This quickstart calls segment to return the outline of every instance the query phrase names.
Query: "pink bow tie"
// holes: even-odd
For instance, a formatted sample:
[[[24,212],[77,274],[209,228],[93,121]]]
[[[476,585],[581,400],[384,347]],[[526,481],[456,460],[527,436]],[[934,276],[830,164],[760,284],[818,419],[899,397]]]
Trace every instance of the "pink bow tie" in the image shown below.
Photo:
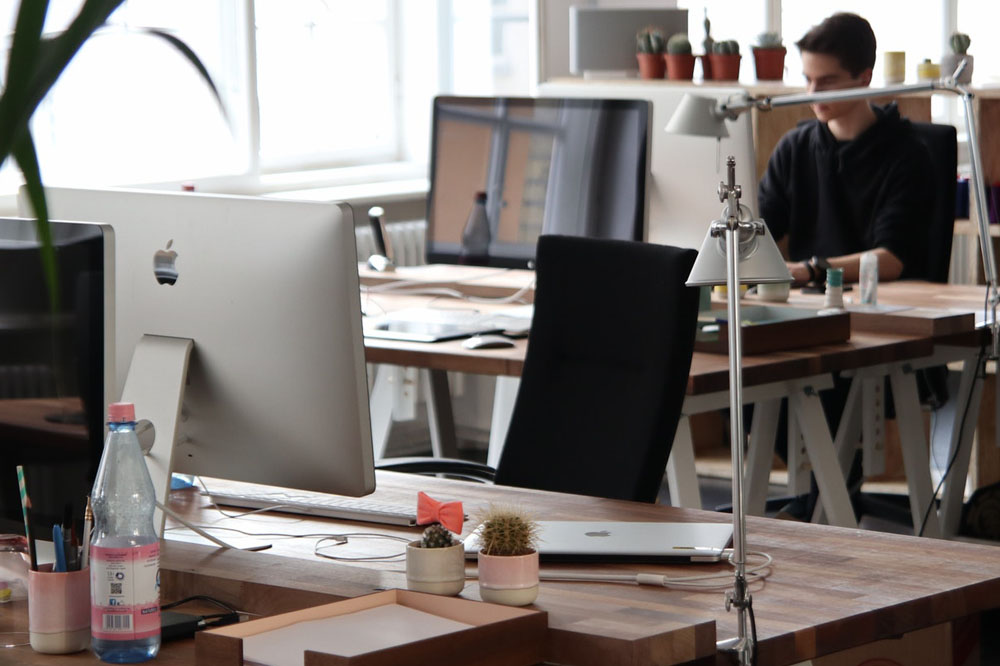
[[[417,513],[417,525],[424,525],[436,522],[440,523],[449,530],[456,533],[461,533],[464,521],[462,503],[457,501],[447,502],[441,502],[432,498],[421,490],[418,494]]]

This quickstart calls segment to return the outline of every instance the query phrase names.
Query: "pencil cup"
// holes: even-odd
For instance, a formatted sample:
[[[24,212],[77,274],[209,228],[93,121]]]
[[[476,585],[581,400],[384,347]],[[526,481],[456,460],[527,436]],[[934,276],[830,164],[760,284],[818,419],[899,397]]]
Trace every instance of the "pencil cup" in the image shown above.
[[[52,654],[71,653],[87,649],[90,642],[90,590],[89,569],[56,573],[51,571],[51,565],[41,565],[39,571],[29,571],[28,579],[29,633],[30,646],[37,652]]]

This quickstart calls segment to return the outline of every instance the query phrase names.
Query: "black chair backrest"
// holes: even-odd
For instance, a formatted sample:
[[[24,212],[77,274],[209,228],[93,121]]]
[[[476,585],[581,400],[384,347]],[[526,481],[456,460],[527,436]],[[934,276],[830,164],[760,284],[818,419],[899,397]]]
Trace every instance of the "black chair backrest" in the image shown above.
[[[695,334],[699,291],[684,284],[698,252],[648,243],[543,235],[538,242],[534,315],[520,386],[495,480],[499,484],[611,498],[655,502],[685,396]]]
[[[944,283],[948,281],[952,242],[954,230],[957,172],[957,142],[956,131],[953,126],[919,122],[913,122],[912,125],[917,135],[928,148],[932,160],[930,179],[934,194],[932,205],[928,242],[928,255],[924,278],[930,281]]]

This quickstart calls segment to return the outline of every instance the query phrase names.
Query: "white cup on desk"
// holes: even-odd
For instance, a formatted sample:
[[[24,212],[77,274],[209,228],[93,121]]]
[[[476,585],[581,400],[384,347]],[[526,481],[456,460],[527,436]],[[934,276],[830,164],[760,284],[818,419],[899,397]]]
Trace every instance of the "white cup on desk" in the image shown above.
[[[782,283],[761,283],[757,285],[757,294],[761,300],[777,302],[787,302],[790,292],[790,284],[786,282]]]

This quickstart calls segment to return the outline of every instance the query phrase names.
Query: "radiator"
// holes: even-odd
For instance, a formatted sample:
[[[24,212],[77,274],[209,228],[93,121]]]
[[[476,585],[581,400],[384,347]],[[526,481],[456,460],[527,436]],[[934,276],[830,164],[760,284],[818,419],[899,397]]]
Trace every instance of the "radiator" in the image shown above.
[[[426,263],[425,245],[426,239],[426,221],[400,221],[386,224],[387,243],[393,256],[394,263],[398,266],[422,265]],[[358,258],[363,261],[375,253],[375,244],[370,226],[364,225],[355,227]]]

